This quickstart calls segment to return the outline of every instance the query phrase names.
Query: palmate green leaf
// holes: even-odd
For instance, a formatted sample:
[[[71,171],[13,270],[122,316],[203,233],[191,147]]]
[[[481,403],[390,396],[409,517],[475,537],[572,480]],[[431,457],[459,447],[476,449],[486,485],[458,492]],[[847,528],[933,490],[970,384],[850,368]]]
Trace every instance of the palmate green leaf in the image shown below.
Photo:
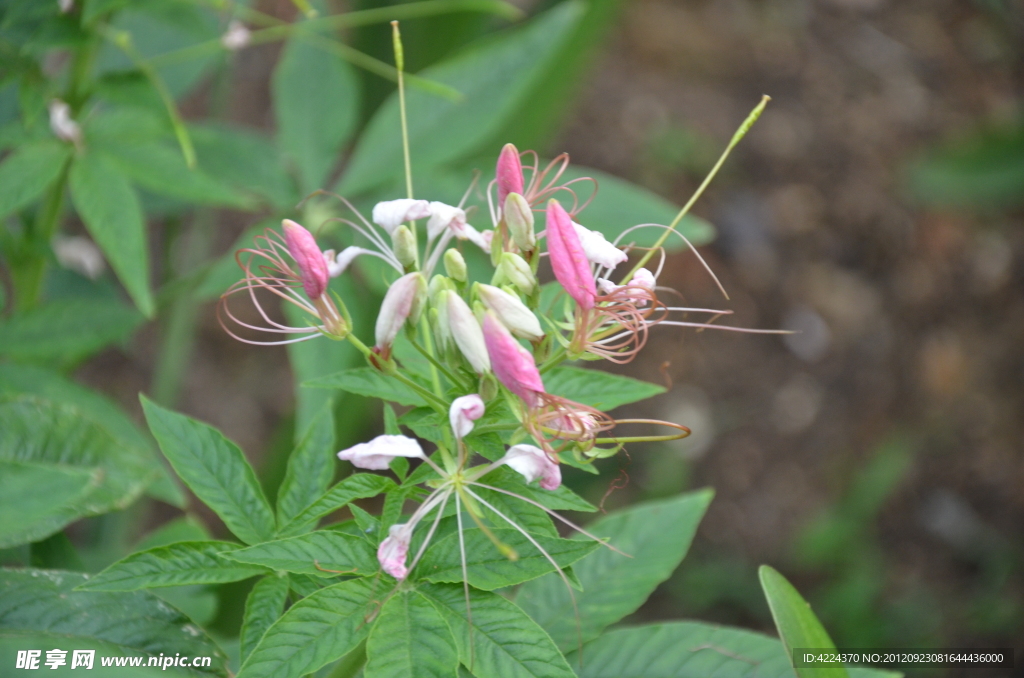
[[[357,122],[360,105],[360,93],[358,79],[352,67],[337,55],[306,41],[301,32],[296,32],[286,43],[272,80],[273,105],[279,131],[279,145],[298,170],[300,191],[305,194],[322,187],[339,156],[342,146],[351,136]]]
[[[344,506],[353,500],[374,497],[395,487],[394,482],[386,477],[372,474],[360,473],[348,477],[340,481],[286,524],[280,528],[277,534],[278,538],[298,535],[304,532],[320,518]]]
[[[544,510],[520,499],[500,492],[482,487],[474,487],[472,491],[504,516],[513,518],[519,525],[532,535],[558,537],[558,532],[552,520]],[[480,506],[487,520],[493,525],[499,527],[509,525],[502,517],[496,514],[488,506]]]
[[[522,583],[551,572],[555,569],[551,562],[521,533],[513,529],[493,529],[492,533],[504,544],[514,550],[519,558],[512,560],[501,553],[485,533],[477,528],[463,530],[468,579],[471,586],[484,590],[493,590]],[[438,583],[455,583],[463,581],[462,561],[458,534],[450,534],[430,546],[417,568],[414,576]],[[598,543],[538,536],[535,540],[561,568],[567,567],[600,547]]]
[[[61,465],[2,460],[0,467],[0,547],[27,542],[54,531],[78,515],[77,507],[82,505],[84,498],[102,482],[102,471],[98,468],[79,468]]]
[[[497,135],[547,67],[564,39],[568,36],[581,15],[581,5],[567,1],[534,19],[527,26],[503,32],[490,40],[469,47],[452,58],[421,72],[421,76],[455,87],[466,96],[462,101],[454,102],[413,88],[406,93],[410,149],[414,163],[423,167],[433,167],[471,155]],[[361,137],[338,189],[342,194],[353,195],[367,191],[402,173],[402,149],[397,96],[392,96],[376,114]]]
[[[278,491],[277,504],[277,513],[279,524],[286,524],[326,491],[333,477],[335,464],[333,404],[329,399],[317,414],[289,458],[288,464],[284,479]]]
[[[363,538],[330,530],[321,530],[315,532],[280,540],[270,541],[226,554],[230,558],[239,562],[260,565],[271,569],[323,577],[332,577],[339,573],[366,576],[379,570],[374,547]]]
[[[574,650],[566,658],[577,670],[579,678],[730,678],[793,678],[793,669],[785,648],[777,639],[746,630],[690,621],[680,621],[611,630],[583,646],[582,657]],[[851,678],[898,678],[902,674],[871,669],[850,669]]]
[[[549,392],[577,402],[604,410],[610,410],[622,405],[643,400],[665,392],[665,387],[647,382],[598,370],[565,366],[554,369],[544,376],[544,384]]]
[[[0,354],[23,360],[45,360],[75,362],[109,345],[126,341],[143,320],[142,316],[130,306],[115,300],[86,298],[57,300],[0,321]]]
[[[81,416],[75,408],[25,396],[0,403],[0,461],[23,462],[46,466],[79,469],[91,474],[98,473],[99,480],[90,491],[63,505],[62,510],[49,513],[45,519],[38,515],[34,521],[23,523],[6,523],[0,526],[0,548],[40,539],[59,530],[69,523],[80,518],[124,508],[131,504],[158,475],[152,466],[140,461],[134,452],[126,449],[96,424]]]
[[[26,144],[12,153],[0,163],[0,219],[29,205],[43,194],[46,189],[57,179],[73,149],[67,144],[52,139]]]
[[[423,398],[410,388],[397,380],[386,376],[371,367],[365,366],[346,369],[336,373],[307,381],[301,385],[305,387],[336,389],[372,398],[377,398],[413,407],[425,405]]]
[[[103,252],[111,266],[141,312],[151,318],[156,310],[149,284],[149,270],[146,225],[138,197],[128,180],[109,158],[94,150],[77,155],[70,171],[70,185],[73,202],[87,229]]]
[[[828,634],[807,603],[795,588],[777,571],[766,565],[759,567],[759,577],[774,620],[787,654],[791,659],[793,648],[820,648],[827,651],[835,651],[835,646]],[[842,667],[817,668],[812,667],[793,667],[800,678],[847,678],[847,671]]]
[[[246,209],[252,209],[255,205],[254,201],[209,176],[200,169],[191,169],[187,166],[179,148],[155,141],[140,143],[122,143],[106,145],[103,149],[123,173],[140,186],[154,193],[198,204]]]
[[[584,589],[576,598],[580,625],[578,634],[572,602],[561,580],[552,574],[524,584],[517,597],[517,603],[552,635],[559,648],[570,649],[576,645],[580,637],[585,642],[599,635],[603,629],[638,609],[658,585],[669,577],[685,556],[697,527],[713,496],[711,490],[700,490],[666,500],[644,503],[609,515],[586,527],[596,537],[609,538],[607,542],[632,558],[603,547],[573,566]],[[586,539],[582,534],[574,538]]]
[[[415,591],[402,591],[391,597],[384,605],[369,635],[367,642],[367,661],[364,671],[365,678],[455,678],[459,663],[459,659],[454,637],[447,624],[432,603]]]
[[[147,494],[183,509],[186,501],[183,491],[172,478],[164,463],[159,459],[151,441],[115,403],[99,393],[83,387],[55,372],[31,365],[11,363],[0,364],[0,398],[5,394],[31,394],[58,404],[66,404],[77,408],[79,414],[97,424],[126,446],[139,451],[139,458],[159,470],[160,476],[147,489]],[[132,315],[138,319],[138,314],[132,310]]]
[[[548,635],[517,606],[498,594],[470,589],[469,602],[471,613],[467,613],[466,600],[463,586],[450,584],[423,584],[416,589],[439,610],[455,637],[461,663],[472,668],[475,678],[573,678],[575,674]]]
[[[237,581],[267,573],[267,568],[240,563],[224,557],[242,548],[239,544],[217,541],[188,541],[162,546],[134,553],[106,568],[81,586],[79,590],[112,591],[132,591],[149,588],[202,584],[213,584]]]
[[[163,408],[142,396],[141,400],[147,421],[162,450],[174,469],[190,489],[219,516],[233,533],[246,543],[256,543],[273,538],[276,525],[273,513],[251,467],[245,459],[240,449],[213,427]]]
[[[372,579],[359,578],[343,582],[317,591],[299,601],[270,627],[240,669],[237,678],[293,678],[311,673],[348,653],[367,637],[372,616],[387,592],[381,584]]]
[[[128,593],[75,591],[76,587],[88,580],[88,575],[53,570],[3,569],[0,573],[0,638],[16,637],[21,643],[7,645],[19,649],[37,647],[70,649],[71,645],[80,642],[87,648],[114,649],[116,654],[131,656],[208,656],[212,658],[212,667],[183,670],[179,674],[199,677],[226,676],[226,657],[213,641],[186,617],[150,593],[140,591]],[[2,659],[8,667],[14,666],[12,656]]]
[[[244,662],[252,652],[267,630],[282,614],[287,599],[289,584],[287,576],[268,575],[257,582],[247,597],[240,634],[240,643],[241,661]]]

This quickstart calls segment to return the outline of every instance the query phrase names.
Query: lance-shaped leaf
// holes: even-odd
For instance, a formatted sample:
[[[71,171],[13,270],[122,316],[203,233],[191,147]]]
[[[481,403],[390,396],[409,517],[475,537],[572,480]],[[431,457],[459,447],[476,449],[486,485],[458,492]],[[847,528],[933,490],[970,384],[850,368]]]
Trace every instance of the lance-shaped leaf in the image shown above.
[[[32,203],[56,180],[72,150],[69,145],[51,139],[22,146],[6,157],[0,165],[0,219]]]
[[[0,460],[0,529],[0,548],[36,540],[55,531],[80,514],[78,508],[86,497],[102,482],[102,471],[98,468],[79,468],[60,465],[6,460]],[[47,488],[44,493],[39,488]]]
[[[327,376],[305,382],[303,386],[308,387],[338,389],[346,392],[415,407],[424,405],[424,399],[410,388],[398,380],[386,376],[374,369],[366,366],[347,369]]]
[[[218,514],[232,532],[246,543],[258,543],[272,538],[275,531],[275,518],[252,468],[245,459],[240,449],[212,427],[161,407],[143,396],[141,400],[147,421],[162,450],[179,476],[198,497]]]
[[[367,637],[372,617],[377,611],[380,599],[387,593],[379,582],[361,578],[344,582],[317,591],[299,601],[269,628],[240,670],[237,678],[293,678],[311,673],[348,653]]]
[[[325,492],[333,476],[335,466],[334,445],[334,422],[332,414],[333,404],[329,399],[320,409],[289,458],[287,469],[278,493],[277,504],[278,519],[280,524],[286,524],[306,507]]]
[[[76,408],[66,405],[59,405],[28,396],[22,396],[0,404],[0,461],[17,462],[34,465],[21,467],[18,473],[38,478],[44,467],[55,469],[77,469],[97,477],[83,486],[83,492],[72,497],[67,494],[68,478],[61,482],[66,492],[60,497],[53,495],[52,500],[64,499],[60,510],[37,513],[33,519],[25,522],[6,522],[0,525],[0,548],[43,538],[81,517],[99,514],[129,506],[157,476],[155,469],[139,460],[133,452],[127,450],[96,424],[81,416]],[[34,486],[38,493],[45,484]]]
[[[0,569],[0,637],[13,636],[19,639],[19,647],[69,648],[74,643],[126,656],[145,657],[171,656],[212,657],[212,666],[191,668],[189,674],[197,677],[226,676],[226,657],[213,641],[186,617],[152,594],[142,591],[128,593],[114,592],[76,591],[76,587],[88,580],[88,575],[54,570]]]
[[[588,531],[599,537],[607,538],[610,544],[632,558],[603,547],[576,564],[573,569],[585,589],[576,596],[580,626],[578,634],[572,602],[561,580],[552,574],[524,584],[516,600],[523,609],[551,634],[560,647],[569,649],[577,645],[579,637],[585,642],[597,636],[603,629],[638,609],[659,584],[668,578],[685,556],[697,527],[713,495],[710,490],[700,490],[666,500],[645,503],[609,515],[587,526]],[[582,534],[573,538],[586,539]]]
[[[565,366],[554,369],[544,377],[544,383],[550,393],[604,410],[610,410],[622,405],[643,400],[665,392],[665,387],[631,378],[598,370]]]
[[[160,476],[147,490],[148,495],[184,509],[186,499],[183,492],[174,480],[153,445],[151,440],[120,407],[104,395],[83,387],[55,372],[32,365],[8,363],[0,365],[0,394],[32,394],[56,404],[65,404],[75,407],[81,416],[95,422],[125,446],[138,451],[139,458],[159,470]],[[139,315],[132,310],[134,317]]]
[[[90,355],[107,346],[126,341],[143,321],[143,317],[134,309],[119,299],[68,299],[56,300],[0,321],[0,354],[17,358],[55,363],[72,362]]]
[[[819,648],[824,652],[835,652],[835,645],[807,602],[792,585],[777,571],[766,565],[759,567],[759,577],[777,629],[788,656],[792,658],[793,648]],[[847,672],[842,665],[827,668],[807,667],[800,667],[793,665],[798,678],[847,678]]]
[[[367,661],[364,671],[365,678],[454,678],[459,662],[455,640],[449,627],[432,603],[415,591],[402,591],[391,597],[384,605],[367,641]]]
[[[610,630],[582,648],[582,656],[573,650],[566,658],[577,670],[579,678],[622,678],[626,676],[641,676],[645,678],[778,678],[793,678],[793,670],[787,650],[777,639],[747,630],[689,621],[681,621]],[[850,669],[851,678],[900,678],[899,673],[862,668]]]
[[[243,563],[249,563],[283,571],[325,577],[334,576],[338,573],[357,575],[370,575],[379,569],[374,548],[364,538],[330,530],[322,530],[290,538],[266,542],[227,554],[231,558]]]
[[[151,318],[155,312],[155,304],[150,289],[146,225],[138,197],[128,180],[111,160],[97,151],[90,151],[76,157],[70,172],[70,185],[73,202],[87,229],[104,253],[111,266],[141,312]]]
[[[488,536],[477,527],[463,531],[468,580],[471,586],[484,590],[492,590],[522,583],[553,571],[555,566],[521,533],[513,529],[492,529],[493,535],[518,556],[513,560],[501,553]],[[463,582],[462,560],[458,534],[451,534],[433,544],[425,554],[413,575],[434,582]],[[599,543],[537,536],[535,540],[561,568],[567,567],[600,547]]]
[[[134,553],[106,568],[81,586],[81,590],[112,591],[129,591],[159,587],[233,582],[268,573],[266,568],[235,561],[222,557],[240,549],[240,545],[228,542],[214,541],[191,541],[171,544]]]
[[[289,588],[288,576],[269,575],[259,580],[247,596],[240,636],[241,662],[246,660],[271,625],[281,617],[286,601]]]
[[[281,527],[277,537],[288,537],[303,533],[320,518],[344,506],[354,500],[372,497],[395,487],[394,482],[388,478],[372,474],[360,473],[348,477],[339,482],[318,499],[305,508],[289,522]]]
[[[498,594],[470,589],[469,602],[471,613],[467,612],[463,586],[448,584],[425,584],[416,589],[433,603],[450,627],[455,638],[461,663],[472,668],[473,674],[479,678],[574,678],[574,673],[548,634],[513,603]]]

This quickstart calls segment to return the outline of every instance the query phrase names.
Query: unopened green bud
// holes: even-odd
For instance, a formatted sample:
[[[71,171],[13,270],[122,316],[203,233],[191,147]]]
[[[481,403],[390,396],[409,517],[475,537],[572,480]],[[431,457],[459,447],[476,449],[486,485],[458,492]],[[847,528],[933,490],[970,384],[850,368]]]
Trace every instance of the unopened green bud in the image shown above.
[[[530,295],[536,287],[537,281],[528,263],[518,254],[507,252],[502,255],[498,269],[502,277],[512,283],[523,295]]]
[[[449,277],[460,283],[466,282],[467,278],[467,268],[465,260],[463,256],[457,249],[451,248],[446,251],[443,258],[445,270]]]
[[[429,282],[428,291],[428,296],[431,301],[431,303],[436,304],[439,295],[442,291],[455,289],[450,279],[444,276],[438,274],[433,276]]]
[[[417,255],[415,243],[415,238],[411,230],[404,223],[396,228],[392,235],[394,252],[399,262],[407,269],[414,266],[417,260]]]
[[[521,195],[517,193],[508,193],[503,208],[503,215],[512,238],[518,247],[525,252],[532,251],[536,245],[536,239],[534,231],[534,216],[528,201]]]

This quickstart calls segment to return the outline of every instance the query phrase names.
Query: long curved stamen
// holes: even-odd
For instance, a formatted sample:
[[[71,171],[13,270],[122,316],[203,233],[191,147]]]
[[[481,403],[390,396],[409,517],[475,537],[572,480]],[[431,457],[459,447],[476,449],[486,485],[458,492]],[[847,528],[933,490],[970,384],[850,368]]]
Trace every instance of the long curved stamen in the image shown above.
[[[443,515],[447,502],[451,495],[453,490],[449,487],[445,491],[437,511],[437,515],[415,556],[412,562],[408,567],[411,574],[428,547],[433,536]]]
[[[626,557],[632,558],[633,557],[612,546],[606,541],[594,535],[538,502],[526,497],[504,489],[478,482],[473,481],[465,483],[468,485],[479,487],[510,496],[521,500],[543,510],[552,517],[560,521],[572,529],[582,534],[615,552]]]

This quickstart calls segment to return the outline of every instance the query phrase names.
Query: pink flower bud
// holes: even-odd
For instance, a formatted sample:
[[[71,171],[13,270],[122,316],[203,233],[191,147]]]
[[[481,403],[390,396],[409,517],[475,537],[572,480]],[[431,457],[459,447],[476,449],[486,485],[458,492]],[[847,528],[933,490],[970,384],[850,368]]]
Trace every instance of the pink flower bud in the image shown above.
[[[608,241],[602,233],[588,229],[577,223],[573,222],[573,227],[577,234],[586,257],[589,262],[612,270],[620,263],[628,259],[627,254]]]
[[[396,524],[389,527],[389,535],[379,546],[377,556],[383,570],[399,581],[404,580],[408,575],[408,570],[405,564],[411,540],[412,530],[407,524]]]
[[[413,272],[403,276],[394,282],[388,290],[382,303],[375,327],[376,348],[389,348],[406,321],[417,316],[422,303],[426,296],[427,285],[425,280],[420,272]]]
[[[531,353],[521,346],[518,342],[492,312],[488,311],[485,315],[483,323],[483,334],[494,374],[510,391],[524,400],[528,406],[533,406],[537,400],[536,394],[545,392],[544,385]]]
[[[429,204],[426,200],[404,199],[399,199],[377,203],[374,207],[372,213],[372,221],[385,229],[389,234],[393,233],[398,226],[407,221],[425,218],[430,216]]]
[[[360,443],[337,453],[338,458],[344,461],[348,461],[358,468],[370,470],[388,470],[391,461],[396,457],[417,458],[424,458],[425,456],[419,443],[414,439],[400,435],[381,435],[368,442]]]
[[[456,438],[461,439],[470,433],[474,426],[473,422],[482,417],[485,412],[485,405],[481,397],[477,393],[456,398],[450,408],[450,423]]]
[[[595,306],[596,288],[587,257],[569,215],[557,201],[552,199],[547,205],[546,233],[547,245],[553,271],[557,280],[582,309],[587,310]]]
[[[506,197],[510,193],[524,194],[524,182],[522,166],[518,149],[510,142],[503,147],[498,159],[496,167],[496,175],[498,206],[504,206]]]
[[[441,304],[444,308],[444,316],[448,326],[446,332],[454,341],[475,372],[483,374],[491,370],[491,362],[484,336],[484,332],[472,311],[463,299],[455,291],[447,290],[441,295]]]
[[[476,291],[484,305],[493,312],[501,321],[515,336],[531,340],[538,340],[544,337],[544,333],[536,316],[518,297],[497,287],[479,283],[475,285]]]
[[[541,488],[549,491],[557,489],[561,483],[561,475],[559,466],[542,450],[536,446],[525,444],[521,444],[511,447],[502,460],[507,465],[521,474],[528,484],[539,479]]]
[[[289,253],[298,266],[303,287],[308,297],[314,301],[320,298],[326,289],[330,277],[327,264],[322,252],[311,233],[299,224],[286,218],[282,223],[285,240]]]

